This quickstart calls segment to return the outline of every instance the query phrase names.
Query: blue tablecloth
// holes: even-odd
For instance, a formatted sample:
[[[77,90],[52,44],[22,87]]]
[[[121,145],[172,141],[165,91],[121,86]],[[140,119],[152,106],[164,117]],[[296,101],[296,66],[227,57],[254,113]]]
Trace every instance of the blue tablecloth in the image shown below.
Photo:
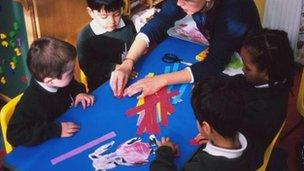
[[[118,145],[136,136],[137,124],[138,115],[129,117],[125,114],[127,110],[136,106],[137,102],[136,96],[119,99],[114,97],[112,92],[108,83],[106,83],[93,92],[96,102],[94,106],[84,110],[80,107],[69,109],[58,121],[71,121],[80,125],[80,131],[71,138],[63,138],[53,139],[34,147],[18,147],[4,158],[4,162],[5,166],[18,170],[28,170],[32,171],[37,170],[57,170],[55,171],[63,170],[84,171],[95,170],[88,155],[93,152],[100,146],[112,140],[116,141],[114,146],[105,153],[109,153],[115,151]],[[185,92],[181,98],[183,101],[174,105],[176,110],[172,115],[168,116],[168,126],[161,126],[161,133],[155,136],[159,139],[163,136],[168,136],[180,146],[180,156],[175,160],[180,169],[198,147],[189,144],[189,142],[198,132],[196,127],[195,118],[190,103],[190,94],[192,85],[188,83]],[[160,74],[164,73],[165,67],[170,66],[172,70],[174,64],[164,63],[160,58],[166,53],[173,53],[188,62],[195,62],[195,56],[206,47],[174,38],[168,38],[150,53],[147,57],[143,57],[138,63],[135,68],[139,73],[138,79],[145,77],[148,73],[152,72],[156,74]],[[79,154],[65,160],[55,165],[51,164],[50,160],[60,155],[70,151],[95,139],[112,131],[116,132],[117,136],[111,139],[101,143]],[[140,171],[149,170],[149,163],[142,166],[118,166],[113,170],[125,170]],[[143,142],[148,142],[149,135],[145,134],[141,136]],[[170,90],[178,90],[182,85],[174,85]],[[183,64],[179,64],[179,70],[185,67]],[[153,160],[156,155],[151,155],[149,161]],[[131,80],[129,84],[135,81]]]

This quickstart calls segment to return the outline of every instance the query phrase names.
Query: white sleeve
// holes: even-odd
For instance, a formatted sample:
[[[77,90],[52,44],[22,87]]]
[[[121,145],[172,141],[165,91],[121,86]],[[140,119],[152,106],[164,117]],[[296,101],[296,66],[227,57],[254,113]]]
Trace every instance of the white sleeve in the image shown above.
[[[141,32],[139,33],[138,33],[135,39],[139,38],[143,39],[146,43],[147,47],[149,47],[150,40],[149,39],[147,35]]]
[[[190,74],[191,75],[191,79],[190,83],[193,83],[194,81],[194,79],[191,68],[190,67],[186,67],[186,68]]]

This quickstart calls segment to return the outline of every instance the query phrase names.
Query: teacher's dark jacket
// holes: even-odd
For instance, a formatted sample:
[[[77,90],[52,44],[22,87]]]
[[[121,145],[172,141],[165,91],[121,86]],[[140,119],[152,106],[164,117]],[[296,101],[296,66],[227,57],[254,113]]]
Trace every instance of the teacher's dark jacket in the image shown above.
[[[253,0],[215,0],[215,3],[212,9],[204,13],[202,12],[198,12],[192,15],[193,18],[199,30],[208,40],[210,44],[208,57],[202,62],[197,62],[190,67],[195,81],[199,81],[211,75],[216,75],[223,71],[226,65],[228,64],[233,53],[241,48],[242,41],[244,40],[245,36],[254,34],[258,32],[262,29],[257,9]],[[187,15],[178,5],[176,0],[166,0],[160,12],[139,31],[147,35],[151,43],[159,43],[167,37],[167,30],[175,24],[173,23]]]

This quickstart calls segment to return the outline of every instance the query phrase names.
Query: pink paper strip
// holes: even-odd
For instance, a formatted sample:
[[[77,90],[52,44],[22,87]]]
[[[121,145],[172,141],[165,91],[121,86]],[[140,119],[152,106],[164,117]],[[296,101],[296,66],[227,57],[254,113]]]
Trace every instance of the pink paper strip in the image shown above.
[[[100,143],[116,136],[115,132],[113,131],[96,139],[75,149],[66,153],[63,154],[57,157],[52,159],[51,162],[54,165],[64,160],[74,156],[94,146]]]

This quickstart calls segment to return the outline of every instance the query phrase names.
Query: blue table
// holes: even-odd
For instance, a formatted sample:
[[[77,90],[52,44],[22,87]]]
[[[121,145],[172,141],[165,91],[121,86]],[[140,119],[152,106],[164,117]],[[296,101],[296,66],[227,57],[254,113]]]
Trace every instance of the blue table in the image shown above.
[[[128,98],[118,99],[114,97],[108,82],[93,92],[96,102],[94,106],[84,110],[80,107],[70,109],[58,120],[63,121],[71,121],[80,125],[80,131],[74,136],[70,138],[63,138],[53,139],[34,147],[18,147],[12,152],[5,156],[4,161],[5,166],[17,170],[44,170],[74,170],[85,171],[94,170],[92,162],[87,156],[102,145],[114,140],[115,144],[107,153],[115,151],[118,145],[136,136],[136,132],[137,128],[136,124],[138,116],[127,117],[126,112],[127,110],[136,106],[137,102],[136,96]],[[175,142],[179,144],[181,156],[175,160],[180,169],[198,147],[189,144],[189,140],[193,138],[198,133],[196,127],[195,118],[190,103],[190,96],[191,86],[189,83],[182,97],[183,101],[174,105],[176,110],[172,115],[168,116],[168,126],[165,127],[161,126],[161,132],[157,137],[159,140],[161,136],[169,136]],[[168,38],[137,64],[136,69],[139,73],[138,79],[145,77],[148,73],[152,72],[156,74],[163,74],[166,66],[170,66],[172,68],[174,64],[164,63],[160,58],[166,53],[173,53],[189,62],[195,62],[195,55],[205,48],[199,45],[174,38]],[[117,136],[99,144],[75,156],[65,160],[55,165],[51,164],[50,160],[56,157],[72,150],[97,138],[114,130]],[[117,166],[114,170],[124,170],[140,171],[149,170],[149,164],[141,166],[133,166],[129,167],[123,166]],[[149,135],[145,134],[141,136],[143,142],[148,142]],[[177,85],[170,88],[177,91],[181,85]],[[153,160],[156,155],[151,155],[149,161]],[[186,67],[181,63],[179,69]],[[137,80],[131,80],[131,83]]]

